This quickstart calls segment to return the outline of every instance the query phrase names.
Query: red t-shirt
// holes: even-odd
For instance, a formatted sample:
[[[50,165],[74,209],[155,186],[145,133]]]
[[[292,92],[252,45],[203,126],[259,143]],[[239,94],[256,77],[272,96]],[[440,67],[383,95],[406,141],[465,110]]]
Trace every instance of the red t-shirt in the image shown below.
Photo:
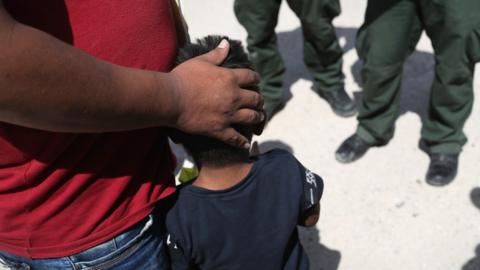
[[[154,128],[122,132],[94,134],[78,134],[56,133],[25,128],[0,122],[0,250],[31,258],[61,257],[79,252],[103,242],[117,235],[149,214],[156,202],[174,191],[172,174],[175,162],[161,128]],[[5,6],[12,16],[20,21],[49,33],[99,58],[121,65],[165,72],[170,70],[176,53],[176,37],[170,2],[166,0],[76,0],[54,1],[22,0],[4,0]]]

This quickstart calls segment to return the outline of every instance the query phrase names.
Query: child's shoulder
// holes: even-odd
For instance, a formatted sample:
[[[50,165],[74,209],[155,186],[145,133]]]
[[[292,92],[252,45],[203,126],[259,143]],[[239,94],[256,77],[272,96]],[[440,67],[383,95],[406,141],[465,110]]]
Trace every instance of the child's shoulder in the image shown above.
[[[191,196],[191,193],[188,191],[191,189],[193,180],[191,181],[177,186],[175,193],[171,195],[170,199],[170,205],[167,217],[171,218],[176,217],[183,216],[185,212],[188,217],[189,212],[195,212],[195,206],[197,203],[195,202],[196,198],[195,196]]]
[[[255,162],[266,166],[271,165],[269,166],[282,167],[287,167],[289,168],[296,167],[300,164],[299,162],[292,153],[291,153],[286,150],[277,148],[266,152],[257,156]]]
[[[292,161],[292,160],[296,161],[296,158],[291,153],[286,150],[280,148],[276,148],[259,155],[257,159],[259,160],[263,160],[280,159],[288,160]]]
[[[282,179],[290,183],[292,179],[300,179],[304,173],[302,169],[303,165],[289,152],[285,150],[281,149],[274,149],[269,151],[258,156],[255,162],[256,173],[254,174],[256,179],[258,178],[262,179],[266,181],[271,181],[280,182]],[[274,177],[274,180],[270,179]]]
[[[176,191],[173,195],[171,195],[174,199],[167,212],[165,217],[165,221],[166,229],[168,233],[175,236],[176,241],[182,241],[186,240],[185,236],[185,232],[194,226],[195,222],[193,221],[198,218],[195,210],[198,205],[195,201],[195,197],[191,197],[181,189]]]

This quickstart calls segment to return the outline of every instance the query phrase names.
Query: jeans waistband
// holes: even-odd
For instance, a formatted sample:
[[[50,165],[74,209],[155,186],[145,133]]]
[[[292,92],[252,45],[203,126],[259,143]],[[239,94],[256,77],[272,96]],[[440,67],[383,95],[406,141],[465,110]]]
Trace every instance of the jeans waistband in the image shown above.
[[[149,231],[158,226],[153,226],[155,215],[150,215],[123,233],[101,244],[76,254],[69,256],[60,258],[48,259],[34,259],[34,260],[11,254],[0,252],[0,266],[3,266],[9,269],[27,270],[32,269],[58,269],[58,265],[62,265],[68,268],[61,268],[64,269],[83,269],[84,262],[93,262],[100,259],[102,260],[129,249],[134,246],[136,242],[140,242],[143,236]]]
[[[135,239],[142,236],[148,229],[150,229],[153,223],[153,217],[150,215],[123,233],[102,244],[96,246],[79,253],[69,256],[73,263],[81,261],[87,261],[94,260],[99,257],[106,256],[114,251],[121,249],[130,243]]]

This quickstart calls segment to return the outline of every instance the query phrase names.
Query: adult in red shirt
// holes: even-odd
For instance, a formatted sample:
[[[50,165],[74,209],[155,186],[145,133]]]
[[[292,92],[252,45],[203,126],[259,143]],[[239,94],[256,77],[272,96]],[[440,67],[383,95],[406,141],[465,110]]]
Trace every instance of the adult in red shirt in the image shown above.
[[[125,0],[64,0],[46,1],[24,0],[0,0],[0,263],[12,268],[33,269],[157,269],[168,268],[163,253],[161,205],[163,199],[172,193],[174,160],[161,127],[173,127],[187,132],[212,136],[238,147],[248,147],[248,141],[231,128],[230,124],[251,124],[263,121],[262,97],[241,87],[258,82],[258,74],[245,69],[231,70],[218,67],[228,52],[228,43],[222,42],[216,50],[191,60],[171,70],[177,48],[175,24],[170,0],[139,0],[134,2]]]

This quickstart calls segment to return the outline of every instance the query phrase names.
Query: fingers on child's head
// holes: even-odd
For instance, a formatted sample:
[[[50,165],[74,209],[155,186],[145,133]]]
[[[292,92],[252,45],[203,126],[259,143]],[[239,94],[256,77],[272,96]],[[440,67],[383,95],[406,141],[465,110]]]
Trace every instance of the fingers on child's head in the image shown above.
[[[241,68],[243,69],[234,69],[233,72],[236,78],[239,85],[244,87],[248,86],[257,85],[260,81],[260,75],[256,72],[252,70],[245,68]]]
[[[239,92],[239,107],[242,108],[248,108],[258,110],[258,111],[263,110],[264,100],[263,96],[259,93],[254,91],[248,90],[244,90]]]
[[[239,148],[244,148],[248,149],[250,148],[250,144],[248,139],[233,128],[229,127],[216,135],[215,137],[220,140],[228,144],[229,145]]]

